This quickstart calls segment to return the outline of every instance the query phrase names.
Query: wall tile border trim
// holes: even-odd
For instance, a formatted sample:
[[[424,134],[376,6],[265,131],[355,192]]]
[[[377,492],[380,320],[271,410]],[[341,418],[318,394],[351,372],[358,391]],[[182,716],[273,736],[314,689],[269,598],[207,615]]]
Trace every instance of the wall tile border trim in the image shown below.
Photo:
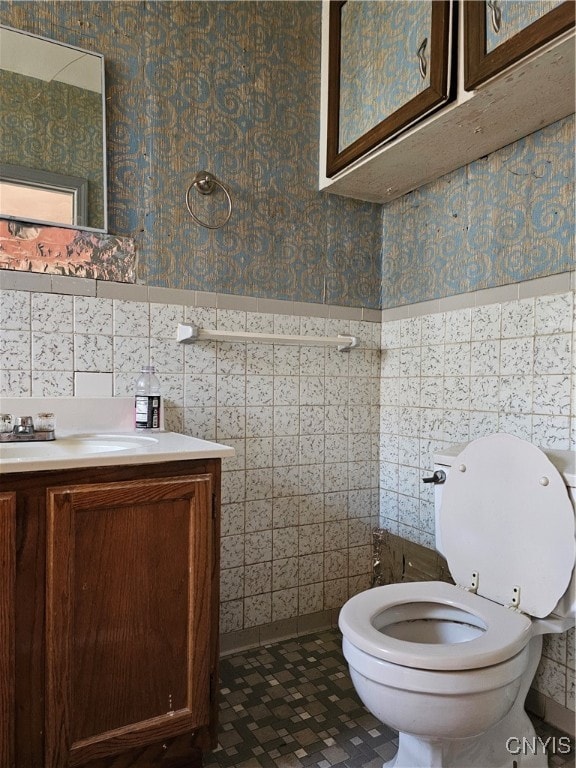
[[[512,284],[490,288],[443,298],[386,309],[381,311],[381,321],[385,322],[473,307],[496,303],[500,303],[545,295],[549,295],[576,290],[576,271],[569,271],[558,274]]]
[[[4,270],[0,270],[0,289],[94,297],[200,307],[210,307],[277,314],[318,317],[341,320],[357,320],[377,323],[478,306],[576,290],[576,270],[523,282],[382,310],[281,300],[138,285]]]
[[[377,323],[381,322],[381,311],[373,309],[271,299],[237,295],[129,284],[70,277],[55,276],[7,270],[0,270],[0,289],[104,298],[155,303],[234,310],[301,316],[320,317],[328,319],[365,321]]]

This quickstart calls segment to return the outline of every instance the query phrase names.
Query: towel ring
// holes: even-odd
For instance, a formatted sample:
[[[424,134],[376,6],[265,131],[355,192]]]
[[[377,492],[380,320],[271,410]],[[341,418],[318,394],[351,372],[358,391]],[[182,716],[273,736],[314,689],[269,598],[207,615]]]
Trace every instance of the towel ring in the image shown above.
[[[225,186],[212,174],[206,171],[199,171],[194,176],[191,183],[186,192],[186,205],[190,215],[196,223],[203,227],[213,230],[223,227],[229,221],[232,211],[232,203],[230,195]],[[213,193],[216,187],[221,188],[227,199],[227,213],[223,221],[219,224],[213,225],[204,222],[197,217],[193,211],[190,204],[190,194],[193,187],[202,195],[209,195]]]

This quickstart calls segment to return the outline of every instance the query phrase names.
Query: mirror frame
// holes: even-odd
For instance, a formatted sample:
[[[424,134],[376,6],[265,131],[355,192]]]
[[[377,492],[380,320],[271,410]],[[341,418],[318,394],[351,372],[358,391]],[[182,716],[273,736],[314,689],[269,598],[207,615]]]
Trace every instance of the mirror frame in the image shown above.
[[[17,33],[95,57],[99,62],[101,88],[102,120],[102,152],[103,218],[102,227],[93,227],[87,226],[88,212],[86,207],[83,215],[82,210],[82,196],[87,196],[87,190],[81,191],[76,183],[71,186],[76,189],[79,196],[79,211],[80,218],[78,223],[72,224],[43,220],[31,217],[9,215],[4,213],[0,209],[0,218],[10,221],[19,221],[46,226],[52,226],[70,229],[79,229],[91,232],[108,233],[108,198],[107,163],[106,108],[105,77],[105,62],[103,54],[29,32],[2,24],[0,24],[0,30],[6,30]],[[24,174],[27,170],[36,181],[42,177],[46,179],[50,177],[72,180],[76,177],[44,171],[35,171],[31,169],[19,168],[18,179],[26,181]],[[13,173],[16,166],[4,163],[0,157],[0,172],[2,180],[11,181],[15,180]],[[71,187],[64,185],[65,190]]]
[[[326,167],[326,176],[331,177],[412,123],[418,118],[446,102],[449,97],[449,81],[450,59],[449,55],[450,33],[450,16],[452,3],[448,0],[430,0],[432,8],[431,21],[431,49],[438,53],[430,59],[430,83],[428,87],[342,150],[339,149],[340,78],[341,56],[341,8],[348,0],[330,0],[329,8],[327,144]]]

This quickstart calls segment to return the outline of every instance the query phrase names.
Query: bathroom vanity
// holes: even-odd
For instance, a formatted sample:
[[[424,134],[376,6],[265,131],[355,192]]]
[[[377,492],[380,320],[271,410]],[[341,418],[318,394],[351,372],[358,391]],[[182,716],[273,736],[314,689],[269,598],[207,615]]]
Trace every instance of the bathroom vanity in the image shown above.
[[[190,441],[188,450],[169,454],[158,449],[156,462],[149,449],[94,453],[79,459],[92,465],[55,467],[53,458],[44,470],[40,459],[29,471],[2,461],[0,501],[0,686],[0,764],[4,768],[131,767],[194,768],[202,764],[202,751],[215,746],[217,711],[220,459],[234,452],[227,447],[174,434],[175,442]],[[113,443],[114,435],[92,437],[100,447]]]

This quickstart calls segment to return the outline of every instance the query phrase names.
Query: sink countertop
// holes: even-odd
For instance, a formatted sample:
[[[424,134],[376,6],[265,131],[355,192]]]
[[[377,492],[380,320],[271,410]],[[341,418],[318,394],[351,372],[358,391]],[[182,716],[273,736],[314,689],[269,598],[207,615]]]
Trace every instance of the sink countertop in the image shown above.
[[[31,415],[34,419],[39,412],[54,412],[56,420],[56,440],[43,442],[23,441],[0,443],[0,474],[101,466],[132,465],[196,459],[234,457],[235,450],[228,446],[178,433],[161,430],[134,430],[134,397],[94,398],[14,398],[0,397],[0,410],[17,416]]]
[[[0,444],[0,474],[90,467],[95,466],[120,466],[211,458],[223,458],[235,456],[234,449],[224,445],[172,432],[131,430],[119,432],[106,431],[90,433],[84,432],[58,431],[56,440],[40,442],[13,442]]]

